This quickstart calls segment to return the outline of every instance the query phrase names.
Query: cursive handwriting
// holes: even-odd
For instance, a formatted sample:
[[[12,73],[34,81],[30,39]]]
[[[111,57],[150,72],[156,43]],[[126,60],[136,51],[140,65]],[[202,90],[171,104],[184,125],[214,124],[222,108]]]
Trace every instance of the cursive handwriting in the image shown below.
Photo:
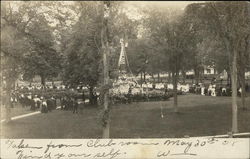
[[[130,141],[126,142],[122,141],[123,142],[119,142],[118,145],[123,146],[137,145],[159,145],[159,143],[158,142],[154,143],[146,143],[134,141]]]
[[[185,150],[184,148],[184,153],[187,153],[190,149],[193,143],[193,142],[184,141],[180,140],[166,140],[164,143],[164,145],[170,146],[168,145],[175,146],[186,146]]]
[[[19,150],[16,152],[17,158],[18,159],[41,159],[46,157],[33,155],[28,155],[24,154],[23,150]]]
[[[48,152],[50,148],[63,148],[74,147],[78,147],[82,146],[82,144],[74,145],[62,144],[58,144],[56,145],[52,144],[52,140],[49,144],[47,144],[46,150],[43,152],[46,153]]]
[[[113,140],[114,139],[110,139],[107,143],[100,143],[101,140],[100,139],[96,139],[94,140],[90,140],[87,142],[87,146],[90,147],[95,147],[93,148],[102,147],[107,147],[116,145],[115,141],[114,143]]]
[[[17,145],[14,140],[8,140],[5,142],[8,146],[8,148],[12,147],[10,148],[24,149],[24,148],[29,149],[41,149],[44,147],[36,146],[30,146],[29,144],[25,144],[24,141],[24,139],[22,139]]]
[[[169,155],[170,154],[170,150],[166,151],[168,152],[163,152],[159,151],[157,154],[157,157],[165,157]]]
[[[197,151],[203,150],[205,151],[210,149],[209,145],[217,145],[231,147],[237,146],[238,142],[244,142],[242,141],[236,140],[220,139],[211,137],[213,138],[182,139],[176,139],[154,140],[135,140],[123,140],[107,139],[103,140],[99,139],[89,139],[83,144],[82,142],[74,144],[56,143],[52,142],[55,140],[46,140],[50,142],[44,143],[44,146],[39,145],[35,145],[28,142],[30,140],[23,140],[25,139],[17,140],[11,139],[5,140],[6,150],[10,151],[11,149],[14,150],[15,158],[22,159],[64,159],[89,158],[104,159],[126,158],[131,153],[130,150],[137,147],[144,149],[144,147],[150,148],[154,149],[153,157],[160,158],[166,158],[175,156],[178,157],[180,156],[187,157],[197,156],[202,155]]]
[[[108,153],[102,152],[103,153],[98,153],[94,155],[94,158],[107,158],[112,159],[120,155],[121,155],[119,148],[118,150],[114,150],[113,147]]]
[[[90,154],[83,153],[81,154],[77,154],[72,153],[68,154],[68,156],[69,158],[74,157],[72,158],[81,157],[85,157],[83,158],[89,157],[92,155]]]

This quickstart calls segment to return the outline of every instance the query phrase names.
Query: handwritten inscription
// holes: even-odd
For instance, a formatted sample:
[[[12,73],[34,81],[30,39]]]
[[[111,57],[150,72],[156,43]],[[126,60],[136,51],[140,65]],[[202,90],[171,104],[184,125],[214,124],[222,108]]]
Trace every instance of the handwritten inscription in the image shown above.
[[[148,148],[153,149],[152,154],[153,158],[170,158],[176,156],[197,156],[200,154],[195,150],[200,149],[204,149],[212,145],[231,147],[232,148],[241,141],[233,140],[222,139],[212,138],[208,138],[206,139],[170,139],[142,140],[135,140],[107,139],[103,140],[99,139],[75,140],[77,142],[69,142],[75,144],[70,144],[66,142],[68,140],[60,140],[63,142],[58,142],[58,140],[47,140],[47,143],[43,143],[39,144],[23,139],[19,140],[15,140],[9,139],[4,141],[4,147],[10,152],[14,152],[16,159],[46,159],[83,158],[105,158],[110,159],[131,157],[130,150],[138,149],[138,152],[142,149]]]
[[[47,151],[51,148],[55,149],[53,148],[62,148],[75,147],[80,147],[83,145],[81,144],[75,145],[61,144],[52,144],[52,142],[51,142],[48,144],[47,145],[46,149],[44,153],[49,152]]]
[[[22,149],[26,148],[31,149],[41,149],[44,147],[38,146],[31,146],[28,144],[24,144],[24,139],[23,139],[17,144],[13,141],[15,140],[8,140],[4,143],[8,145],[7,147],[10,148],[10,147],[13,148]]]

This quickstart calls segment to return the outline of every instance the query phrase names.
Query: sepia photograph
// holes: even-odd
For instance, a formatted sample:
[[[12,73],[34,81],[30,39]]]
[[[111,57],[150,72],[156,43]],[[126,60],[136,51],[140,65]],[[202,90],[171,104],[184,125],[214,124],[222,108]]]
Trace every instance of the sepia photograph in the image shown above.
[[[149,139],[206,137],[225,138],[250,138],[250,3],[246,1],[101,1],[1,1],[1,105],[1,121],[0,134],[2,139]],[[166,156],[166,153],[158,153],[158,157]],[[4,142],[11,145],[11,140]],[[25,145],[24,140],[18,145]]]

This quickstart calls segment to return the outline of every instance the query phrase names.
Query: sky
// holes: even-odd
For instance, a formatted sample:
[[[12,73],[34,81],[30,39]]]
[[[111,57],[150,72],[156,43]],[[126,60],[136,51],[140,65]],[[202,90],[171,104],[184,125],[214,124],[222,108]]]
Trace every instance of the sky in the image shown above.
[[[197,1],[199,2],[195,1],[126,1],[127,6],[128,5],[141,6],[149,5],[147,6],[163,7],[169,7],[183,9],[189,4],[194,3],[200,3],[204,1]]]
[[[177,9],[178,10],[183,11],[187,5],[194,3],[201,3],[205,1],[122,1],[124,2],[123,4],[127,9],[128,13],[127,13],[130,17],[131,18],[137,19],[137,20],[141,18],[140,14],[138,13],[136,8],[138,8],[146,6],[155,7],[160,9],[169,8]]]
[[[185,9],[186,6],[192,3],[200,3],[205,1],[202,1],[165,1],[123,1],[124,8],[126,8],[125,11],[129,18],[137,20],[141,19],[142,15],[138,12],[138,8],[142,7],[147,6],[155,7],[161,9],[167,8],[171,8],[176,9],[181,11]],[[52,22],[51,25],[54,26],[59,23],[58,22],[50,18],[50,16],[45,16]],[[17,10],[18,2],[14,2],[16,1],[12,2],[12,6],[14,10]],[[71,1],[64,1],[64,3],[72,4],[75,2]]]

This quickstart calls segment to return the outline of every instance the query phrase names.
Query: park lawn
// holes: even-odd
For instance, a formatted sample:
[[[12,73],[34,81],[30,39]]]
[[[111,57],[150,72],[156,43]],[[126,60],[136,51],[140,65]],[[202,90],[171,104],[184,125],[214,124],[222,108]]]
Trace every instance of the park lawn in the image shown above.
[[[163,102],[147,102],[133,103],[129,105],[122,105],[112,106],[111,117],[111,123],[110,134],[111,138],[151,138],[174,137],[183,137],[187,135],[191,137],[196,136],[205,136],[226,134],[231,128],[231,97],[207,97],[199,95],[184,95],[179,97],[179,106],[180,113],[177,114],[172,112],[172,100]],[[102,134],[102,128],[99,122],[99,108],[86,108],[83,114],[73,114],[69,111],[55,110],[51,113],[45,114],[40,114],[16,120],[8,124],[2,124],[1,130],[1,138],[101,138]],[[239,109],[238,113],[239,131],[242,132],[250,132],[250,111],[244,111]],[[246,104],[250,106],[250,99],[248,96]],[[163,110],[164,118],[161,118],[161,107]]]
[[[30,111],[30,106],[28,107],[29,106],[25,107],[22,107],[21,104],[17,103],[19,104],[14,104],[16,105],[12,108],[11,109],[11,116],[13,117],[26,114],[32,113],[38,111],[40,111],[40,109],[36,109],[35,111],[31,110]],[[6,109],[4,105],[1,109],[1,114],[0,119],[2,120],[6,118]],[[60,103],[59,101],[56,103],[59,103],[58,105],[60,105]]]
[[[31,107],[22,107],[19,105],[17,105],[13,108],[11,108],[11,116],[15,116],[31,113],[35,111],[31,111],[30,108]],[[6,109],[7,108],[3,107],[1,109],[1,114],[0,118],[1,120],[5,119],[6,115]]]

